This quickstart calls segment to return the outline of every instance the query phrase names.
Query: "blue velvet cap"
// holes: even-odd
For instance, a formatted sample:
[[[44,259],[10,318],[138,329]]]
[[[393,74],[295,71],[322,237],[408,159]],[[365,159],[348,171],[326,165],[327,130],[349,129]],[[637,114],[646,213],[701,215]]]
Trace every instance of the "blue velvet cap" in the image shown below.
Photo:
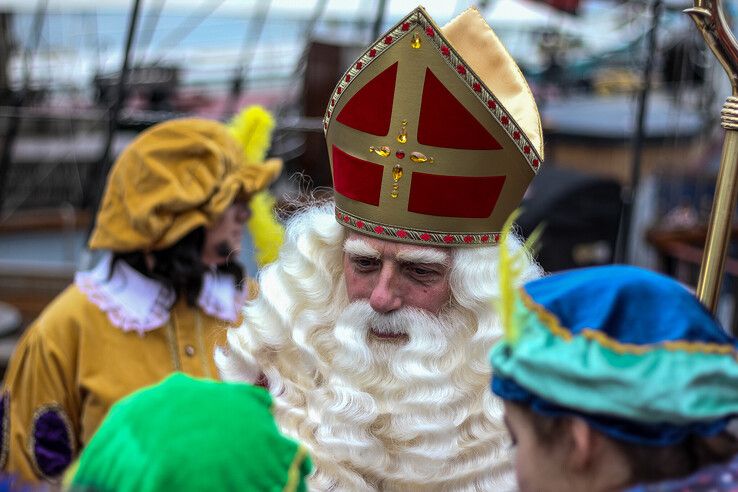
[[[721,328],[711,315],[689,291],[671,278],[635,267],[617,265],[568,271],[530,282],[517,292],[509,329],[515,335],[494,346],[490,356],[494,372],[492,391],[502,398],[520,403],[541,414],[551,416],[576,415],[586,419],[592,426],[616,439],[648,445],[671,445],[691,434],[713,435],[721,431],[738,412],[738,369],[736,341]]]

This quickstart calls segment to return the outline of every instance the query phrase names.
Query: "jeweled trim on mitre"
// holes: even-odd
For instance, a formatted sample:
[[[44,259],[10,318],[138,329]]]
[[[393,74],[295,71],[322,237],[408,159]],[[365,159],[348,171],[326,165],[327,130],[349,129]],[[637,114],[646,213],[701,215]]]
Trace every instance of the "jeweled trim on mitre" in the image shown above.
[[[465,83],[469,89],[495,119],[510,137],[536,175],[543,162],[537,151],[506,109],[451,46],[441,32],[439,27],[426,15],[423,9],[419,8],[409,14],[365,52],[341,77],[333,92],[324,116],[323,125],[326,134],[330,124],[334,108],[340,98],[359,73],[367,67],[376,58],[392,45],[407,35],[416,25],[421,27],[448,65]]]
[[[423,244],[436,244],[448,246],[456,244],[467,245],[493,245],[499,242],[500,236],[499,232],[453,234],[427,230],[422,230],[396,227],[389,225],[369,221],[341,210],[336,206],[335,211],[336,219],[345,226],[366,235],[410,243]]]

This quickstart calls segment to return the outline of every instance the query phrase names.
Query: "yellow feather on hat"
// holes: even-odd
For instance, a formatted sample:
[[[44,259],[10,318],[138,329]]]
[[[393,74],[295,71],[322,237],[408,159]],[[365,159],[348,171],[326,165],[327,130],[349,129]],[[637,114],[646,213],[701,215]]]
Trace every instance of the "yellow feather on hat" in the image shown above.
[[[522,273],[526,266],[528,253],[532,255],[542,232],[542,226],[538,226],[531,234],[523,246],[514,251],[510,248],[511,241],[510,237],[513,229],[514,223],[521,213],[521,209],[516,209],[507,219],[503,227],[499,247],[499,272],[498,276],[500,295],[495,301],[495,306],[500,316],[504,332],[505,341],[513,346],[520,336],[520,328],[517,324],[513,315],[515,308],[515,302],[518,296],[517,291]]]
[[[275,125],[274,119],[270,112],[258,105],[249,106],[233,117],[229,124],[230,130],[243,147],[246,160],[250,164],[262,162],[265,158],[268,150],[271,144],[271,135]]]
[[[256,259],[258,266],[262,267],[276,259],[284,237],[284,228],[276,219],[274,211],[275,198],[267,189],[258,193],[251,198],[250,204],[252,215],[247,224],[256,252]],[[260,106],[249,106],[234,117],[229,124],[230,131],[242,145],[247,163],[252,165],[264,161],[267,152],[271,144],[271,135],[275,125],[274,119],[270,112]]]

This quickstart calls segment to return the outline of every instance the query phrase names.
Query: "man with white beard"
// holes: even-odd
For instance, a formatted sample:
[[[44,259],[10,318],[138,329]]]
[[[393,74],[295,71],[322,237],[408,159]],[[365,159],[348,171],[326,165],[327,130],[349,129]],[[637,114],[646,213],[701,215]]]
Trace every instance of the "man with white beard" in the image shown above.
[[[284,432],[302,441],[310,450],[316,469],[310,485],[314,490],[507,490],[515,488],[501,404],[486,390],[490,375],[487,353],[503,332],[493,305],[498,297],[497,261],[499,233],[506,218],[517,206],[543,159],[540,119],[532,95],[518,67],[476,10],[467,10],[441,29],[418,7],[366,51],[344,75],[334,91],[324,119],[335,190],[335,202],[310,205],[290,220],[280,258],[261,272],[259,297],[245,308],[243,327],[229,332],[228,345],[217,357],[223,378],[265,383],[274,397],[274,414]],[[541,275],[537,265],[529,259],[520,282]]]

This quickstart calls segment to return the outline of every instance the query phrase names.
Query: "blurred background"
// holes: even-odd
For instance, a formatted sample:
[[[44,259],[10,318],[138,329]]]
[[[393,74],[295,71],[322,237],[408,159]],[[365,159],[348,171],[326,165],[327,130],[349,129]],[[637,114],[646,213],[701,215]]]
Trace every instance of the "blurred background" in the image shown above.
[[[129,0],[1,0],[0,5],[0,370],[24,328],[58,292],[71,282],[75,270],[89,268],[93,260],[84,247],[111,161],[137,133],[154,123],[177,116],[196,115],[226,120],[246,104],[259,103],[275,112],[278,123],[271,154],[284,158],[287,169],[272,191],[284,202],[299,192],[331,185],[321,119],[335,82],[364,48],[418,4],[402,0]],[[683,10],[692,3],[668,0],[493,0],[476,2],[427,0],[424,5],[440,26],[470,5],[476,5],[520,65],[539,103],[544,128],[546,164],[528,192],[519,229],[526,235],[540,222],[546,223],[539,260],[547,271],[620,261],[666,272],[693,287],[698,272],[722,145],[719,111],[731,89],[726,75]],[[738,260],[732,247],[718,317],[732,331],[735,325]],[[246,244],[243,260],[255,274],[250,244]],[[737,3],[726,2],[726,13],[731,20]]]

